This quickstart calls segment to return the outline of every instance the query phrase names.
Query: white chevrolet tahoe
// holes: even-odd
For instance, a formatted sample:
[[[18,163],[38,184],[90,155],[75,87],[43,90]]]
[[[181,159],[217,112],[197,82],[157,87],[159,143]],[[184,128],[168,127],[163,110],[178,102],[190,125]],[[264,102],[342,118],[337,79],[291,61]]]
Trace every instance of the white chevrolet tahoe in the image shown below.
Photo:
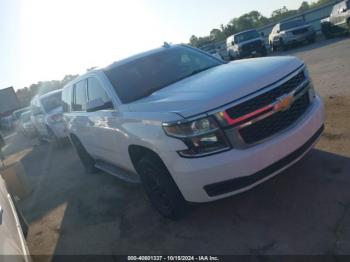
[[[67,132],[85,168],[90,172],[101,169],[130,182],[136,182],[140,179],[151,201],[158,211],[166,217],[177,218],[184,214],[188,202],[207,202],[230,196],[247,190],[271,178],[303,157],[313,146],[323,130],[324,108],[321,99],[315,92],[306,67],[302,61],[294,57],[273,57],[242,60],[226,63],[201,51],[185,45],[166,45],[161,48],[146,52],[114,63],[107,67],[89,72],[65,86],[62,95]]]

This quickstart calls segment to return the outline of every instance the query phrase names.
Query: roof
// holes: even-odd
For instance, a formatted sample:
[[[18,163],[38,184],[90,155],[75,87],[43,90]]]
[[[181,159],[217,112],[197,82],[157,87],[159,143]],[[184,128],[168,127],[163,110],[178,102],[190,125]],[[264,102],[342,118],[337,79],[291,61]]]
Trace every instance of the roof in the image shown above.
[[[255,29],[249,29],[251,30],[247,30],[234,34],[235,35],[233,36],[242,34],[253,31],[258,31]]]
[[[58,89],[58,90],[51,91],[42,95],[38,96],[40,99],[43,98],[50,96],[57,93],[62,92],[62,89]]]

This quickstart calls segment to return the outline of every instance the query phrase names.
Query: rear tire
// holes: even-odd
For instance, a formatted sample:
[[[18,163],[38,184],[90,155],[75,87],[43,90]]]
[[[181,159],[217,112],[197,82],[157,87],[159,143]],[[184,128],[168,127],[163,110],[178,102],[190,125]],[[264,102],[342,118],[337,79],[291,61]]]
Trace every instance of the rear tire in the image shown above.
[[[174,220],[178,220],[185,216],[188,210],[188,205],[171,176],[164,164],[157,156],[151,154],[147,154],[140,159],[136,164],[136,169],[140,177],[146,192],[152,203],[159,213],[165,217]]]
[[[72,137],[72,141],[74,146],[81,161],[87,173],[93,174],[98,172],[98,170],[95,166],[95,161],[89,154],[81,143],[78,138],[74,137]]]

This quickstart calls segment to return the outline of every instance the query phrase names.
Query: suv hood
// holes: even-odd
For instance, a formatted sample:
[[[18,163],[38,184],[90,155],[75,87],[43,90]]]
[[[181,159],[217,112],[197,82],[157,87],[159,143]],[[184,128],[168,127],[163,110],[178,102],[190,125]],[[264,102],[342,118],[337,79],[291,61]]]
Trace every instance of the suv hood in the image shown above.
[[[192,76],[168,86],[156,92],[149,96],[129,104],[129,110],[135,112],[171,112],[176,113],[184,117],[188,117],[200,114],[217,108],[241,98],[278,81],[303,65],[302,61],[294,57],[274,57],[260,58],[240,60],[218,66]]]

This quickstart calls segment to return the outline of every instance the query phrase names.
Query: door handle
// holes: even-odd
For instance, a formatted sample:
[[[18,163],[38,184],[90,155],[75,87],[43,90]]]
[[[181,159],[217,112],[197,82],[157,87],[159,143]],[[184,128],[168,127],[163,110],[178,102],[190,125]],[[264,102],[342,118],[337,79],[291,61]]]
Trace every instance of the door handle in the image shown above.
[[[0,208],[0,225],[2,225],[3,215],[4,210],[3,209],[1,205]]]

